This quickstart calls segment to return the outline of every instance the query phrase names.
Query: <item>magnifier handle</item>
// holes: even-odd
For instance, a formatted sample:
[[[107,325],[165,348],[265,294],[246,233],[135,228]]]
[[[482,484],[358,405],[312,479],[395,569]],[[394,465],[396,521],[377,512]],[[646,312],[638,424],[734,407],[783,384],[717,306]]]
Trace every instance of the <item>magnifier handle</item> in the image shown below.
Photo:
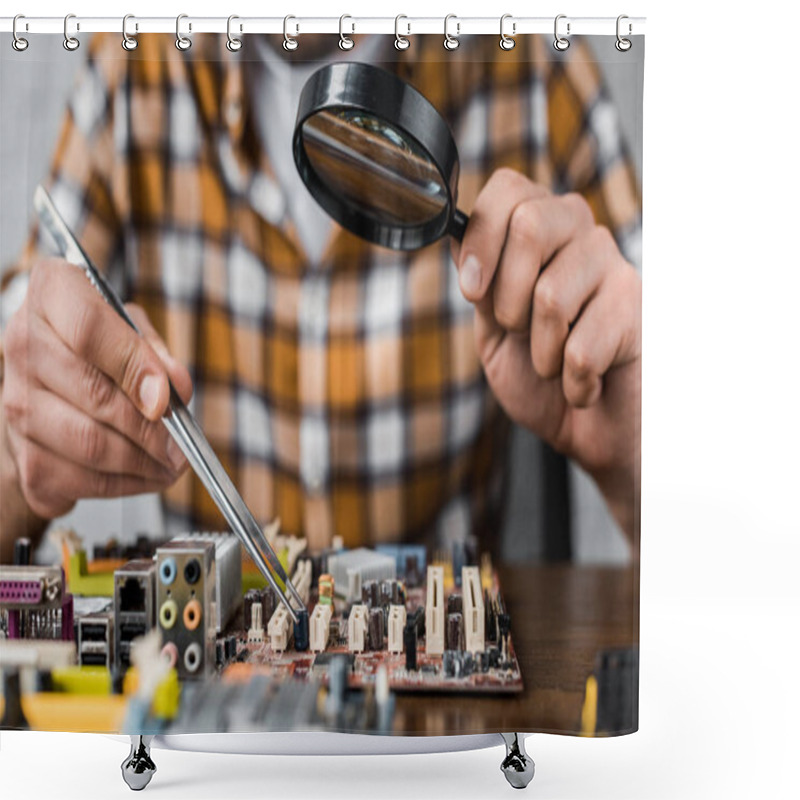
[[[456,209],[450,221],[447,231],[447,233],[459,242],[463,240],[464,234],[469,221],[469,217],[461,211]]]

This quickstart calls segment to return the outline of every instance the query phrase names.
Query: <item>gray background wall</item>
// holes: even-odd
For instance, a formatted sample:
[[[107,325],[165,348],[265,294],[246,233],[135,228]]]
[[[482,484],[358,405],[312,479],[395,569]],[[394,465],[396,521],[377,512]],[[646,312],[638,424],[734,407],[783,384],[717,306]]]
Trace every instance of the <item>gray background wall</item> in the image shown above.
[[[17,255],[32,221],[31,197],[34,188],[46,171],[66,101],[76,73],[85,56],[86,47],[70,54],[63,49],[61,36],[37,36],[24,54],[15,53],[10,46],[0,48],[0,252],[0,270],[5,269]],[[528,432],[518,429],[512,439],[510,496],[503,539],[503,552],[516,559],[540,557],[543,543],[529,532],[529,520],[535,517],[536,493],[529,490],[536,482],[530,471],[537,462],[539,442]],[[627,547],[590,479],[576,468],[571,471],[573,495],[573,528],[575,557],[577,561],[615,563],[628,559]],[[622,131],[640,176],[642,163],[641,114],[643,59],[641,52],[632,56],[615,50],[612,37],[591,37],[591,43],[612,97],[619,110]],[[80,503],[66,521],[75,526],[88,541],[105,539],[111,531],[124,536],[161,528],[161,516],[155,496],[112,501],[87,501]],[[39,557],[48,559],[55,552],[45,546]]]

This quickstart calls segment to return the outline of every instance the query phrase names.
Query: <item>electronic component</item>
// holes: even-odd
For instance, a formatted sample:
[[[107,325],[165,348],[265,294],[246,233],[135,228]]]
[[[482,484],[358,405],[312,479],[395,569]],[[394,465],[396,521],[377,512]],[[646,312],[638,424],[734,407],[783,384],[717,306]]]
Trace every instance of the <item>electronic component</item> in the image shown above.
[[[288,649],[293,628],[291,619],[285,606],[281,604],[276,609],[269,621],[268,626],[268,634],[271,648],[278,653],[282,653]]]
[[[461,613],[455,612],[447,615],[446,624],[445,647],[446,651],[460,651],[464,649],[463,642],[463,617]]]
[[[348,649],[352,652],[363,652],[366,648],[368,607],[363,604],[352,605],[348,619]]]
[[[130,651],[132,641],[148,632],[155,626],[156,610],[156,599],[155,586],[156,564],[152,559],[142,559],[128,562],[113,573],[114,597],[114,641],[112,651],[113,665],[116,672],[121,673],[130,666]]]
[[[396,564],[396,573],[398,577],[403,578],[408,586],[416,587],[420,584],[422,576],[425,572],[427,564],[427,553],[424,545],[401,544],[379,544],[374,548],[377,552],[394,557]]]
[[[403,636],[403,640],[406,657],[405,662],[405,669],[408,671],[417,671],[417,631],[416,626],[410,622],[405,625]]]
[[[447,605],[447,613],[462,613],[463,609],[462,598],[461,594],[452,594],[448,596]]]
[[[176,668],[180,679],[198,679],[212,674],[215,666],[215,646],[217,627],[216,551],[218,546],[225,549],[226,559],[231,557],[220,535],[177,537],[156,550],[156,596],[158,625],[164,643],[172,642],[177,649]]]
[[[387,635],[388,641],[387,648],[390,653],[403,653],[404,630],[407,618],[407,613],[404,605],[391,605],[389,611],[387,622]]]
[[[378,607],[380,603],[380,585],[378,581],[374,580],[369,580],[362,583],[361,592],[361,602],[367,606],[370,609]]]
[[[309,615],[306,608],[302,608],[297,610],[298,621],[294,623],[294,647],[296,651],[303,652],[309,650]],[[310,578],[310,568],[309,570],[309,580]],[[310,566],[310,562],[306,562]],[[297,584],[294,585],[297,589]]]
[[[110,611],[101,613],[85,615],[77,618],[77,655],[79,666],[98,666],[110,669],[114,667],[113,649],[115,633],[114,616]]]
[[[334,592],[335,590],[333,577],[328,573],[324,573],[319,576],[318,583],[318,602],[333,607],[334,603]]]
[[[263,610],[260,601],[252,604],[250,612],[250,617],[251,621],[247,636],[248,643],[260,643],[264,641]]]
[[[459,650],[446,650],[443,656],[442,666],[445,677],[458,679],[469,677],[475,670],[475,662],[472,654],[467,651]]]
[[[232,533],[198,533],[194,532],[176,537],[171,541],[205,541],[212,542],[215,547],[215,579],[216,633],[221,633],[233,618],[242,602],[242,549],[239,539]],[[184,568],[191,571],[199,566],[199,562],[189,560]],[[190,584],[191,575],[184,576]]]
[[[322,652],[326,649],[330,635],[330,624],[332,616],[332,605],[323,603],[321,599],[314,609],[310,619],[310,649],[314,652]]]
[[[383,649],[384,633],[384,613],[381,607],[369,609],[368,622],[368,649],[372,651],[379,651]]]
[[[445,648],[445,634],[444,625],[445,621],[444,594],[444,569],[440,566],[428,566],[427,571],[427,587],[425,621],[425,646],[427,655],[442,655]]]
[[[485,647],[485,615],[479,568],[472,566],[465,566],[462,570],[462,599],[465,647],[466,650],[474,653],[483,651]]]
[[[312,578],[312,563],[310,559],[302,559],[297,562],[296,569],[292,578],[292,582],[304,603],[308,604],[310,597]]]
[[[362,584],[368,580],[380,580],[396,577],[396,565],[393,557],[364,548],[344,551],[330,555],[328,559],[328,571],[333,576],[335,592],[339,595],[351,601],[362,597]]]

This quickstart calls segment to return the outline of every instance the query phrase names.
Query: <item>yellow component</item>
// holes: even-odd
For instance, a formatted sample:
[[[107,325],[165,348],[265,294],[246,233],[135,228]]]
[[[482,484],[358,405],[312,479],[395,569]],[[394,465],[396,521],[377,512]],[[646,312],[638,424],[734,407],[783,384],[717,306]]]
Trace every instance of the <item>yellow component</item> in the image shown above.
[[[102,572],[91,572],[87,564],[87,558],[85,550],[79,550],[69,556],[68,563],[65,569],[68,579],[69,590],[73,595],[114,597],[114,571]]]
[[[21,701],[23,712],[33,730],[52,731],[119,733],[124,721],[128,701],[123,696],[117,695],[104,696],[72,694],[57,692],[41,692],[33,694],[24,694]]]
[[[588,737],[596,736],[598,691],[597,681],[594,675],[590,675],[586,682],[585,695],[581,715],[581,735]]]
[[[177,672],[173,667],[156,689],[151,704],[151,713],[156,717],[164,719],[172,719],[177,715],[179,708],[181,687]],[[123,679],[123,694],[126,698],[132,696],[138,690],[138,671],[134,666],[127,670]]]
[[[112,687],[111,675],[108,668],[101,666],[71,666],[51,670],[53,691],[86,696],[110,695]]]

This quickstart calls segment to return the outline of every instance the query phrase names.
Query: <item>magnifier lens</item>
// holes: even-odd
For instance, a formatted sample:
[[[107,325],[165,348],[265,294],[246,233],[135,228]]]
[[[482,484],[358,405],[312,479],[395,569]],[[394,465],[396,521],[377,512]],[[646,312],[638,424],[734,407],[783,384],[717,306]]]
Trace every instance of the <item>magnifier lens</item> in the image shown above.
[[[318,178],[328,189],[362,214],[382,225],[394,227],[419,226],[437,218],[446,208],[449,201],[447,188],[433,160],[413,139],[384,119],[362,110],[341,108],[326,108],[311,115],[302,123],[302,139],[306,157]]]

